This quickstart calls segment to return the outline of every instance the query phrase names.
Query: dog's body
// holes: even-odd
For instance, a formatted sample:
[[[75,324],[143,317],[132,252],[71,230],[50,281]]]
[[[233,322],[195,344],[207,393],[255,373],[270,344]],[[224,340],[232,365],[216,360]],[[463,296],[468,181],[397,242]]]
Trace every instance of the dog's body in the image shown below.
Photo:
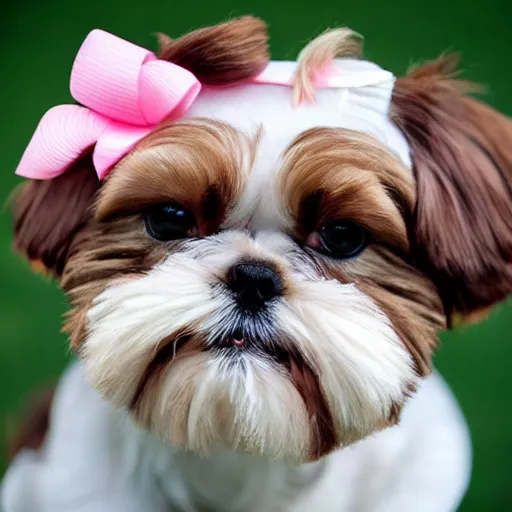
[[[21,452],[8,473],[4,489],[5,512],[122,511],[322,511],[404,511],[447,512],[456,507],[467,484],[469,465],[468,435],[453,398],[438,376],[430,376],[439,332],[457,317],[470,318],[507,297],[512,289],[512,125],[506,117],[463,94],[471,87],[453,78],[454,61],[446,57],[399,78],[360,57],[359,37],[347,28],[328,32],[310,43],[295,62],[269,62],[265,25],[254,18],[245,18],[170,40],[162,37],[160,57],[106,33],[94,30],[84,42],[73,67],[71,90],[80,105],[57,106],[44,116],[17,170],[30,180],[14,199],[16,246],[29,260],[56,276],[72,304],[64,328],[81,363],[66,376],[58,393],[47,438],[42,452]]]
[[[436,373],[425,381],[417,394],[406,407],[400,424],[343,450],[335,452],[318,462],[296,467],[219,448],[208,458],[202,458],[190,452],[176,451],[152,435],[137,428],[125,413],[116,411],[85,383],[82,366],[79,362],[69,370],[62,380],[54,402],[52,424],[46,444],[40,453],[27,451],[20,453],[7,476],[2,490],[3,510],[10,512],[298,512],[450,512],[455,510],[466,489],[470,474],[470,447],[466,425],[448,388]]]

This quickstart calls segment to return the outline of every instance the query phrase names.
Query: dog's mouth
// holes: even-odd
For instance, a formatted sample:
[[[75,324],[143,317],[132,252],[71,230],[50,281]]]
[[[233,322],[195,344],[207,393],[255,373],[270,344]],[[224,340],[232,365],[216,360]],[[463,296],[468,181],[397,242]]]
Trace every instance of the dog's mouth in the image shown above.
[[[222,336],[215,337],[208,342],[205,349],[224,356],[228,359],[236,360],[244,356],[250,356],[269,360],[281,366],[288,367],[290,358],[291,344],[281,335],[276,331],[270,328],[263,329],[260,331],[255,330],[251,324],[243,326],[238,326]]]
[[[245,334],[242,328],[238,328],[226,339],[222,341],[229,346],[230,343],[234,347],[241,348],[246,347],[247,341],[251,342],[250,338],[246,340],[246,332]]]
[[[131,401],[130,410],[136,410],[142,398],[149,386],[157,383],[165,369],[175,358],[192,348],[196,350],[210,352],[224,356],[227,362],[235,362],[244,356],[251,356],[265,359],[279,366],[285,370],[289,370],[291,360],[297,360],[298,356],[277,332],[267,329],[262,333],[257,331],[250,324],[246,326],[238,326],[221,335],[209,338],[188,333],[180,333],[169,337],[162,341],[152,360],[147,366]]]

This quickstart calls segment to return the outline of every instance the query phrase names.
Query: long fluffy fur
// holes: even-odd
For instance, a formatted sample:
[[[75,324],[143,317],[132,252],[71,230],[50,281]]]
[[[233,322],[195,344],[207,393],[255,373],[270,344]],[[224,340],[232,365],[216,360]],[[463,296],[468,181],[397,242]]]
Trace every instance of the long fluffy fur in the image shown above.
[[[121,411],[114,412],[83,384],[73,386],[104,428],[80,418],[88,426],[74,445],[93,438],[96,431],[107,440],[119,418],[126,420],[119,431],[142,446],[162,446],[152,439],[147,445],[128,417],[172,445],[204,454],[233,454],[229,469],[256,456],[249,479],[277,475],[281,492],[290,486],[283,480],[299,471],[320,468],[322,464],[280,471],[284,460],[293,464],[339,459],[337,451],[397,422],[403,408],[423,377],[429,374],[437,333],[445,324],[445,314],[456,310],[466,313],[504,298],[510,290],[510,122],[489,109],[462,96],[459,85],[447,77],[444,63],[422,69],[397,82],[391,105],[391,120],[354,111],[345,124],[339,123],[339,98],[331,91],[323,91],[320,113],[293,117],[290,109],[275,126],[250,125],[255,109],[237,125],[237,105],[246,104],[251,86],[240,86],[231,103],[224,88],[207,90],[191,112],[192,119],[163,123],[133,149],[100,185],[91,171],[90,154],[60,179],[27,185],[15,204],[16,247],[57,275],[72,304],[65,328],[92,387]],[[259,74],[268,61],[266,26],[251,17],[229,23],[196,31],[179,39],[161,38],[161,57],[193,71],[207,85],[233,85]],[[295,102],[313,98],[315,75],[336,57],[359,56],[360,46],[354,33],[345,29],[322,35],[301,53],[294,85]],[[258,313],[244,311],[229,283],[232,266],[247,261],[268,266],[283,286]],[[196,222],[189,240],[162,242],[150,237],[143,222],[146,209],[163,202],[177,202],[189,209]],[[371,242],[361,256],[341,261],[318,253],[325,224],[341,219],[359,223]],[[321,479],[326,489],[303,500],[293,512],[340,509],[343,500],[334,490],[338,484],[329,475]],[[166,491],[172,501],[192,510],[208,492],[191,492],[192,484],[172,481]],[[144,468],[150,473],[180,459],[167,444],[162,459],[153,447],[143,453],[155,457]],[[413,150],[414,176],[386,144],[386,135]],[[242,503],[273,485],[248,485],[252,492],[234,496]],[[276,491],[265,505],[277,508],[287,500]],[[458,445],[451,460],[460,468],[466,468]],[[400,507],[401,496],[394,494],[387,502]],[[50,204],[50,199],[64,195],[67,203]],[[272,101],[284,99],[274,87]],[[131,467],[139,467],[140,458],[133,455]],[[241,331],[244,339],[241,347],[234,343]],[[179,463],[184,467],[194,456],[187,455]],[[392,455],[385,469],[396,469]],[[453,220],[453,230],[438,220]],[[65,204],[76,206],[66,217]],[[333,112],[329,108],[334,97],[338,102]],[[167,499],[154,492],[161,505]],[[450,491],[449,503],[458,501]]]

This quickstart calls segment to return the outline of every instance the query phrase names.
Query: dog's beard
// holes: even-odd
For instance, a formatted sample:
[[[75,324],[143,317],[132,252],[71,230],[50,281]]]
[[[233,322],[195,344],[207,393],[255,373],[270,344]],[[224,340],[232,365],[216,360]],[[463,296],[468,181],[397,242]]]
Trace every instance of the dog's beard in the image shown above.
[[[262,235],[254,240],[241,233],[227,233],[189,244],[182,252],[171,255],[148,273],[118,280],[97,297],[88,314],[87,338],[81,350],[91,382],[114,404],[130,409],[137,421],[175,444],[206,454],[218,443],[255,454],[299,463],[315,459],[337,447],[349,444],[373,432],[388,421],[395,408],[400,406],[416,377],[410,356],[385,315],[368,296],[353,285],[321,278],[296,251],[293,243],[282,235]],[[289,292],[272,302],[260,313],[243,312],[222,280],[228,268],[241,259],[250,257],[276,262],[284,271]],[[242,347],[232,342],[237,336],[245,339]]]

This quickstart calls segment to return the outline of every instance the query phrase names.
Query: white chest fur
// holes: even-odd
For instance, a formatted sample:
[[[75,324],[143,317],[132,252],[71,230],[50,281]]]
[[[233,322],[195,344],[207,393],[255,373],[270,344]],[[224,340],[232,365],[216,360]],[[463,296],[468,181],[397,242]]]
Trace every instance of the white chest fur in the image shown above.
[[[15,460],[5,478],[1,490],[1,509],[5,512],[163,512],[173,511],[252,512],[399,512],[403,511],[448,512],[455,510],[467,487],[470,471],[470,447],[466,425],[449,390],[438,375],[430,377],[406,407],[401,424],[336,453],[315,464],[293,467],[220,449],[205,460],[186,452],[176,452],[153,437],[138,430],[124,414],[113,410],[84,382],[81,364],[75,364],[62,379],[55,401],[50,434],[43,453],[23,452]]]

